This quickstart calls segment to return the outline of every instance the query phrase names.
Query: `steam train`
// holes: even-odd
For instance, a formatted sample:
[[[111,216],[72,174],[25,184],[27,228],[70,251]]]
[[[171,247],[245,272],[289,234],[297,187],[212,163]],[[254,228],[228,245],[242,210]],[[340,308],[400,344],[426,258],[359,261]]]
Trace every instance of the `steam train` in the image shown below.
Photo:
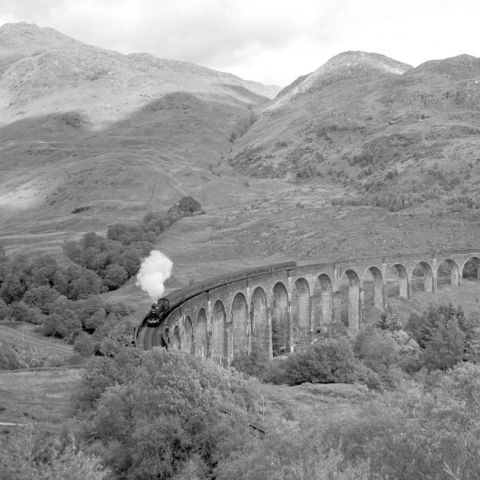
[[[210,290],[238,281],[258,276],[295,268],[297,264],[293,261],[281,263],[260,267],[245,269],[235,272],[218,276],[189,286],[175,291],[160,299],[152,305],[151,309],[144,319],[141,326],[155,327],[159,326],[172,310],[185,301]]]

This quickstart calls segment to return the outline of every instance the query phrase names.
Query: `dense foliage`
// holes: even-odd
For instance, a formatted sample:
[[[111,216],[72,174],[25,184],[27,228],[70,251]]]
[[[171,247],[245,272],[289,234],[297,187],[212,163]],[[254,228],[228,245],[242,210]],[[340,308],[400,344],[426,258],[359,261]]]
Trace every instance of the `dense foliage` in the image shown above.
[[[136,274],[140,266],[141,260],[153,247],[156,236],[180,218],[193,215],[201,211],[201,204],[191,197],[183,197],[178,204],[166,211],[157,213],[149,212],[139,224],[127,224],[119,223],[108,226],[106,238],[93,232],[84,235],[79,241],[72,241],[64,243],[64,253],[72,261],[82,267],[97,274],[101,280],[103,289],[110,290],[115,290]]]
[[[191,197],[183,197],[178,204],[163,212],[149,212],[139,224],[115,224],[108,227],[106,237],[93,232],[84,234],[78,241],[65,242],[63,249],[66,256],[72,263],[60,264],[52,255],[38,255],[30,257],[19,255],[9,260],[0,244],[0,321],[10,319],[17,322],[27,322],[41,326],[41,331],[44,335],[58,337],[75,344],[75,351],[84,356],[109,350],[109,332],[124,337],[124,343],[131,343],[132,328],[122,319],[132,312],[123,304],[107,304],[95,296],[100,293],[116,289],[137,273],[142,260],[151,250],[156,236],[178,219],[201,212],[201,204]]]
[[[0,448],[0,471],[2,480],[106,480],[110,471],[103,467],[98,457],[86,454],[77,448],[73,442],[60,442],[58,439],[36,430],[29,428],[25,431],[20,430],[15,433],[10,433],[6,444]]]
[[[239,438],[251,437],[248,427],[249,416],[254,415],[257,401],[257,396],[254,387],[233,371],[227,371],[209,362],[200,362],[189,355],[172,353],[160,349],[148,352],[140,352],[130,349],[123,349],[111,357],[100,357],[92,359],[84,375],[76,397],[77,413],[81,419],[80,430],[82,438],[97,452],[101,452],[107,463],[120,478],[151,479],[184,478],[175,476],[191,469],[202,473],[201,478],[207,478],[222,454],[220,445],[233,435]]]
[[[406,329],[418,343],[421,348],[420,364],[431,370],[451,368],[457,363],[463,360],[480,360],[480,318],[477,312],[467,317],[460,306],[456,308],[451,304],[436,307],[432,305],[420,316],[414,314],[409,319]]]
[[[327,338],[319,341],[309,348],[304,351],[294,353],[284,360],[278,361],[266,372],[264,377],[265,381],[277,384],[297,385],[305,382],[318,383],[353,383],[355,380],[355,362],[353,352],[347,338]]]

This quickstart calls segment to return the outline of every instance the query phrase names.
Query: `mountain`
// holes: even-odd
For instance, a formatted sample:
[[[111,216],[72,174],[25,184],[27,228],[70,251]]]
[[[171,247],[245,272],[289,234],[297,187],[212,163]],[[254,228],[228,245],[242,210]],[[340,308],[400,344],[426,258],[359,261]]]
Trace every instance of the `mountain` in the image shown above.
[[[147,212],[167,209],[186,194],[199,199],[206,214],[180,220],[159,236],[157,247],[174,260],[174,274],[166,288],[174,288],[214,274],[278,260],[321,261],[442,248],[467,248],[475,246],[480,230],[477,205],[479,121],[479,60],[468,56],[429,62],[414,68],[379,54],[347,51],[281,90],[188,63],[162,59],[146,54],[125,55],[80,43],[53,30],[26,24],[7,24],[0,28],[0,238],[9,255],[42,251],[61,256],[62,242],[88,231],[104,232],[111,223],[139,221]],[[141,317],[150,302],[131,281],[113,294],[137,307]]]
[[[4,123],[30,116],[65,111],[76,111],[87,118],[94,128],[101,128],[144,106],[164,94],[179,91],[187,91],[210,100],[220,100],[234,105],[257,104],[272,97],[278,89],[264,86],[255,82],[245,81],[233,75],[212,70],[190,63],[158,58],[148,54],[134,54],[126,55],[90,46],[69,38],[50,28],[39,28],[33,24],[5,24],[0,29],[0,117]]]
[[[220,194],[226,204],[244,187],[240,178],[227,183],[212,171],[231,146],[232,138],[241,134],[251,124],[253,108],[274,97],[278,89],[189,63],[157,58],[148,54],[125,55],[83,44],[49,28],[41,28],[31,24],[21,23],[0,26],[0,220],[4,241],[15,243],[18,235],[26,242],[26,233],[39,248],[54,249],[65,236],[91,229],[104,229],[110,219],[139,219],[147,210],[167,208],[185,194],[196,195],[203,203]]]
[[[410,65],[397,61],[383,55],[358,51],[357,52],[348,51],[339,54],[333,57],[323,65],[310,74],[300,77],[280,92],[275,100],[268,108],[273,109],[303,94],[311,94],[314,90],[318,90],[326,87],[327,85],[344,80],[361,78],[365,81],[369,79],[378,80],[379,77],[384,76],[402,74],[412,68]]]
[[[350,188],[348,202],[383,206],[395,210],[431,201],[456,205],[480,205],[476,186],[479,180],[478,155],[480,144],[480,59],[465,55],[447,59],[427,62],[415,68],[381,55],[362,52],[346,52],[333,58],[314,72],[301,78],[282,90],[274,100],[262,106],[256,121],[245,135],[237,141],[229,157],[230,164],[244,173],[271,178],[309,179],[320,184],[333,181]]]

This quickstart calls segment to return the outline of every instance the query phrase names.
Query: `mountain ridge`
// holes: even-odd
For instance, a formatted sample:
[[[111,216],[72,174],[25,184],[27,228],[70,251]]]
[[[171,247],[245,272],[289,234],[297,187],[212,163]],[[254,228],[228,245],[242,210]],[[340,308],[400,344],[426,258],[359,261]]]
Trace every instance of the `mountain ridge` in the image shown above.
[[[1,95],[0,108],[4,123],[28,116],[61,111],[78,111],[90,117],[93,127],[99,128],[124,117],[164,94],[176,91],[188,91],[207,98],[220,98],[225,102],[255,105],[266,101],[277,93],[278,88],[242,79],[231,74],[213,70],[192,63],[160,58],[144,53],[124,54],[91,46],[65,36],[53,29],[37,27],[33,24],[5,24],[0,29],[0,91]],[[241,87],[246,90],[242,93],[230,87]]]
[[[311,85],[296,96],[292,92],[313,74],[308,74],[283,89],[276,98],[236,77],[189,64],[142,54],[125,55],[75,43],[71,50],[62,48],[63,38],[47,30],[56,47],[23,55],[32,43],[12,39],[13,46],[0,60],[0,120],[0,238],[10,255],[40,251],[61,256],[62,242],[90,231],[104,232],[110,223],[139,221],[147,212],[167,209],[186,194],[200,201],[206,214],[179,221],[159,237],[157,246],[175,261],[175,287],[217,273],[284,259],[334,259],[450,248],[471,248],[479,233],[476,186],[479,182],[480,97],[476,82],[476,61],[465,58],[451,61],[464,66],[458,79],[448,77],[457,66],[435,65],[393,74],[407,65],[377,54],[346,52],[332,59],[328,68],[319,67]],[[147,301],[131,283],[117,293],[136,306]]]

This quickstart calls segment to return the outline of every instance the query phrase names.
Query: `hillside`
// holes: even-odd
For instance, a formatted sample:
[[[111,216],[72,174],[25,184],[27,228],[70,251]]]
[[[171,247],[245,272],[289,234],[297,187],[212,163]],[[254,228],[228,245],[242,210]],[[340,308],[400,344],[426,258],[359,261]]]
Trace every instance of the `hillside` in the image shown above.
[[[469,248],[476,245],[480,226],[475,200],[478,169],[478,102],[477,93],[478,59],[467,57],[430,62],[415,68],[377,54],[346,51],[278,93],[276,89],[191,64],[157,58],[147,54],[124,55],[85,45],[52,30],[22,23],[0,27],[0,149],[0,239],[9,255],[42,251],[60,256],[62,242],[91,230],[104,232],[111,223],[139,221],[147,212],[165,209],[187,194],[201,201],[205,215],[182,219],[159,236],[157,246],[174,260],[174,275],[167,288],[172,289],[209,275],[277,260],[320,261],[441,248]],[[109,296],[129,301],[141,316],[150,302],[131,282]],[[388,201],[399,196],[414,200],[397,208]]]
[[[124,55],[82,44],[51,29],[28,24],[7,24],[0,28],[0,169],[0,219],[4,240],[18,244],[16,234],[25,241],[53,243],[61,242],[66,234],[93,229],[105,229],[108,219],[136,219],[150,209],[160,210],[188,192],[206,201],[218,189],[228,197],[237,187],[217,182],[211,170],[231,147],[230,140],[245,130],[251,122],[253,107],[273,96],[277,89],[188,63],[157,58],[147,54]]]
[[[333,180],[348,188],[352,203],[384,206],[392,210],[400,210],[411,205],[441,200],[454,207],[477,205],[480,200],[477,189],[479,169],[480,99],[480,59],[464,55],[448,59],[428,62],[414,68],[380,55],[361,52],[346,52],[333,58],[317,70],[282,90],[274,100],[263,106],[257,121],[242,139],[238,141],[229,157],[230,163],[242,172],[271,178],[284,177],[300,180],[309,179],[318,184]]]

